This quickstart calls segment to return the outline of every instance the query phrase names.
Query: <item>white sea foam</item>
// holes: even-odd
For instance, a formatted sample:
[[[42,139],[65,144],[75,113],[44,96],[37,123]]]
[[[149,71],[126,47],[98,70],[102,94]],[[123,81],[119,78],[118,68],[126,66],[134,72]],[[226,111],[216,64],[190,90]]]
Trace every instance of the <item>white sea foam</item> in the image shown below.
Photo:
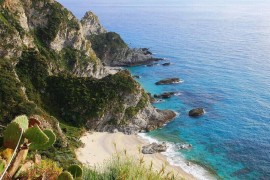
[[[179,92],[177,92],[173,94],[175,95],[173,96],[179,96],[183,94]]]
[[[161,99],[157,99],[154,103],[155,104],[164,102],[166,100]]]
[[[177,82],[173,82],[172,84],[177,84],[185,82],[183,81],[185,80],[181,80]]]
[[[176,115],[175,119],[176,118],[180,116],[180,113],[175,111],[174,112]]]
[[[176,147],[175,145],[171,143],[167,143],[168,147],[167,151],[162,153],[163,155],[167,157],[167,160],[171,165],[179,167],[185,171],[186,172],[194,176],[196,179],[201,180],[212,180],[217,179],[211,175],[207,170],[200,166],[196,164],[190,162],[185,159],[181,153],[176,151]],[[150,143],[159,143],[159,141],[149,136],[145,133],[139,133],[138,135],[143,139],[149,142]]]

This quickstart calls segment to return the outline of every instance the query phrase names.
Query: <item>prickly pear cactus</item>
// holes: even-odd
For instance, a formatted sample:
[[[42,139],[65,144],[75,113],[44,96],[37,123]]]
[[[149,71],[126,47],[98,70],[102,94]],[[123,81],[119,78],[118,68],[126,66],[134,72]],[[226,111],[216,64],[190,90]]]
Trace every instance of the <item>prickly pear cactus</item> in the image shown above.
[[[44,130],[43,132],[46,134],[49,139],[49,140],[44,146],[42,149],[46,148],[44,149],[46,149],[50,147],[55,143],[56,139],[56,137],[53,131],[51,130]]]
[[[38,144],[36,143],[31,146],[30,144],[30,146],[31,150],[43,150],[48,148],[52,146],[55,142],[56,141],[56,137],[52,130],[45,130],[43,131],[44,133],[49,139],[45,144]]]
[[[27,116],[23,115],[19,116],[18,116],[11,122],[15,122],[18,123],[21,128],[22,128],[24,132],[28,129],[29,122]]]
[[[70,172],[73,176],[74,178],[78,178],[82,177],[83,171],[81,167],[77,165],[71,165],[70,167],[69,165],[68,172]]]
[[[23,131],[23,130],[17,122],[13,122],[9,124],[4,132],[4,141],[3,146],[6,148],[15,149],[16,147],[18,142],[19,142],[21,135]]]
[[[1,175],[5,168],[5,161],[0,159],[0,175]]]
[[[31,143],[29,147],[29,148],[34,150],[38,148],[35,147],[41,146],[45,144],[49,141],[49,139],[45,133],[36,125],[34,127],[28,128],[24,134],[24,137],[28,139]]]
[[[66,171],[64,172],[63,172],[58,176],[57,180],[74,180],[74,179],[71,173],[70,173]]]

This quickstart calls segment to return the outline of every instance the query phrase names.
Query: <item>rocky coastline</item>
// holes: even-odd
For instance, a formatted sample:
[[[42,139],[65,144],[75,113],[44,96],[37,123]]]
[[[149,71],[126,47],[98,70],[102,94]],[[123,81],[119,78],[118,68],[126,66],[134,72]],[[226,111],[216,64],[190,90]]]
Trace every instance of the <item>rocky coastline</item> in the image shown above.
[[[168,110],[163,111],[153,108],[147,95],[138,83],[133,79],[131,74],[116,66],[134,66],[148,64],[163,59],[154,57],[148,48],[131,49],[117,33],[107,31],[100,23],[97,16],[90,11],[85,13],[84,17],[79,20],[59,3],[53,0],[35,1],[4,0],[1,5],[3,9],[0,21],[1,30],[0,57],[10,67],[9,72],[2,68],[1,74],[10,73],[9,87],[15,86],[19,88],[12,92],[21,98],[15,99],[15,105],[20,113],[41,115],[57,121],[56,116],[69,123],[79,126],[83,125],[88,129],[100,131],[119,131],[129,134],[145,131],[149,131],[160,127],[175,117],[175,112]],[[9,100],[6,101],[6,113],[3,117],[7,123],[14,115]],[[4,94],[8,94],[4,87],[0,87]],[[30,66],[35,65],[35,72]],[[6,80],[0,77],[1,82]],[[22,108],[24,104],[28,108]],[[53,108],[53,110],[45,111]]]

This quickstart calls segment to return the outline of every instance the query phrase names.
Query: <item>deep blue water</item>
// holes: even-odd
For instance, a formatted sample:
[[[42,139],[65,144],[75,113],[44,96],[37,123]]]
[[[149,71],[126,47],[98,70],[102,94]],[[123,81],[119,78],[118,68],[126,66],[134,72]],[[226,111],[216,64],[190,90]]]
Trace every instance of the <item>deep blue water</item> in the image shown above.
[[[188,160],[197,162],[214,171],[221,179],[270,179],[270,60],[270,1],[220,1],[181,1],[171,0],[119,1],[109,0],[111,1],[59,0],[65,5],[72,10],[77,17],[82,17],[85,11],[91,10],[96,13],[107,30],[118,32],[131,47],[149,47],[159,57],[167,58],[172,64],[171,66],[135,67],[129,69],[133,74],[143,76],[138,80],[147,91],[153,94],[168,91],[176,91],[182,94],[154,106],[163,109],[171,109],[180,113],[179,117],[160,130],[154,131],[149,135],[160,140],[164,140],[174,143],[189,143],[193,145],[192,150],[181,150],[179,156],[183,156]],[[180,77],[185,83],[165,86],[157,86],[153,83],[166,77]],[[187,115],[188,111],[195,107],[204,107],[207,113],[199,118],[191,118]]]

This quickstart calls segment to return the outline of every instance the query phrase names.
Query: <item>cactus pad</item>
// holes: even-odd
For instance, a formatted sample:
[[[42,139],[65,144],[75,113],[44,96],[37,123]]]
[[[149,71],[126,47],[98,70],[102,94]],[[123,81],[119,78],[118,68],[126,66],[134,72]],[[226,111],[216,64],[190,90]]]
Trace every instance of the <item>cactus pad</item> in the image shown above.
[[[28,148],[33,149],[38,149],[36,148],[45,144],[49,141],[49,139],[45,133],[38,127],[38,125],[33,126],[35,127],[28,128],[24,134],[25,138],[27,138],[31,143],[30,147]]]
[[[49,140],[45,145],[44,144],[45,148],[51,147],[55,142],[56,141],[56,137],[53,131],[51,130],[44,130],[43,132],[46,134],[49,139]]]
[[[28,120],[27,116],[24,115],[18,116],[12,121],[18,123],[23,130],[25,132],[28,128],[29,121]]]
[[[4,132],[4,141],[3,146],[6,148],[15,149],[17,145],[18,141],[20,141],[21,133],[22,133],[22,129],[18,123],[17,122],[13,122],[9,124]]]
[[[0,175],[1,175],[5,168],[5,161],[0,159]]]
[[[52,130],[45,130],[43,131],[49,139],[45,144],[36,144],[36,143],[29,147],[33,150],[42,150],[46,149],[50,147],[55,143],[56,139],[56,137]]]
[[[74,178],[78,178],[83,176],[82,175],[83,172],[81,167],[77,165],[71,165],[70,167],[69,165],[68,171],[72,174]]]
[[[73,178],[72,174],[66,171],[64,172],[63,172],[58,176],[57,180],[73,180]]]

